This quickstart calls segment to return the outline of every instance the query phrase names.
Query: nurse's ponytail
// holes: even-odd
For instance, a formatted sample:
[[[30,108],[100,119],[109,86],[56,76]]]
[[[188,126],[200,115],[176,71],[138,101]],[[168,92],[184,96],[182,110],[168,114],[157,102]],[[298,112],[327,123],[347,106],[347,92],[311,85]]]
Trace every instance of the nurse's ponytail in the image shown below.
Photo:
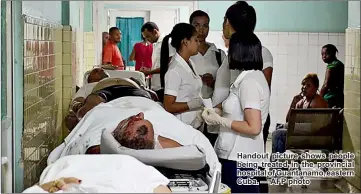
[[[192,25],[185,23],[178,23],[173,27],[172,31],[169,35],[165,36],[162,42],[160,57],[160,75],[161,85],[163,89],[165,85],[165,81],[164,78],[166,73],[168,69],[169,57],[169,40],[171,37],[171,46],[174,47],[177,52],[179,51],[182,45],[182,40],[186,39],[190,40],[192,36],[196,34],[197,33],[196,29]]]
[[[166,36],[165,36],[162,42],[160,56],[160,75],[161,87],[164,88],[165,84],[164,78],[166,73],[168,69],[169,57],[169,40],[171,36],[171,34],[170,34]]]

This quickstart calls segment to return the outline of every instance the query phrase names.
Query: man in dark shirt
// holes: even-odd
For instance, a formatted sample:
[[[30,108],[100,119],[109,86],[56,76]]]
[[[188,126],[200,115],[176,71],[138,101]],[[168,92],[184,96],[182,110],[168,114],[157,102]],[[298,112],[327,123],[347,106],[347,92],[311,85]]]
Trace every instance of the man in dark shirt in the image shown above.
[[[101,103],[105,103],[113,100],[119,98],[127,96],[137,96],[151,99],[155,101],[159,101],[157,95],[152,91],[146,88],[139,83],[136,79],[131,78],[129,79],[125,78],[119,79],[121,78],[108,78],[105,80],[103,80],[96,85],[93,90],[93,93],[88,96],[80,105],[72,115],[67,117],[65,120],[66,125],[70,132],[74,128],[82,117],[90,110],[97,105]]]
[[[151,91],[138,85],[138,84],[131,79],[110,78],[97,85],[93,90],[94,92],[87,97],[83,105],[79,110],[77,116],[79,120],[90,110],[99,104],[109,102],[115,99],[128,96],[137,96],[155,100],[157,102],[157,96]]]

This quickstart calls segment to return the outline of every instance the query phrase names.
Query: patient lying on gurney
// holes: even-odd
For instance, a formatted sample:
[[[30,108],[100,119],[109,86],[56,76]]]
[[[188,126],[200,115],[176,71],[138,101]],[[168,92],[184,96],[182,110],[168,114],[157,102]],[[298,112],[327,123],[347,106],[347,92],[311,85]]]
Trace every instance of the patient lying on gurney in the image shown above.
[[[39,186],[35,185],[25,190],[24,193],[29,193],[60,192],[64,191],[68,193],[77,193],[81,192],[94,193],[169,193],[171,192],[167,186],[166,186],[170,181],[153,167],[144,164],[131,156],[121,155],[75,155],[63,157],[54,163],[50,165],[42,172],[39,183]]]
[[[173,115],[165,111],[161,105],[148,98],[136,96],[130,97],[129,96],[116,99],[107,103],[101,103],[85,114],[78,124],[64,141],[62,152],[56,158],[68,155],[85,154],[99,154],[101,137],[103,131],[107,129],[114,129],[113,134],[115,138],[119,141],[122,146],[134,149],[155,149],[194,145],[205,154],[207,162],[210,168],[211,172],[216,168],[220,166],[218,159],[212,146],[209,141],[201,132],[182,122]]]
[[[79,118],[82,118],[88,111],[101,102],[108,102],[117,98],[128,96],[140,96],[152,99],[156,101],[158,100],[156,93],[147,89],[143,86],[141,86],[137,80],[133,78],[128,79],[126,78],[107,78],[100,81],[101,82],[90,83],[93,85],[87,84],[86,87],[91,90],[81,96],[77,95],[81,90],[78,91],[72,104],[69,112],[65,119],[66,126],[70,131],[75,127],[79,120]],[[78,111],[80,113],[77,115]]]
[[[69,110],[65,118],[65,124],[66,126],[69,130],[70,131],[74,128],[78,121],[76,115],[76,114],[79,109],[83,104],[88,95],[92,93],[92,91],[97,83],[105,78],[107,78],[110,76],[101,68],[97,67],[90,71],[89,76],[88,74],[84,82],[84,85],[77,91],[70,104]]]

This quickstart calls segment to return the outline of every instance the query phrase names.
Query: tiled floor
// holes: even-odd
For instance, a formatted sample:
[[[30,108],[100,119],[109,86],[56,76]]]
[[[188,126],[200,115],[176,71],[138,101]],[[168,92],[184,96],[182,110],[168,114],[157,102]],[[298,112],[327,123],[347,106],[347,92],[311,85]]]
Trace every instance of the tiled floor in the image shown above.
[[[269,186],[269,193],[340,193],[340,192],[335,186],[336,179],[331,179],[327,180],[312,180],[310,185],[306,188],[302,188],[301,186],[293,186],[289,187],[285,185],[283,186]],[[271,154],[272,148],[272,144],[271,139],[268,139],[266,147],[266,151]]]

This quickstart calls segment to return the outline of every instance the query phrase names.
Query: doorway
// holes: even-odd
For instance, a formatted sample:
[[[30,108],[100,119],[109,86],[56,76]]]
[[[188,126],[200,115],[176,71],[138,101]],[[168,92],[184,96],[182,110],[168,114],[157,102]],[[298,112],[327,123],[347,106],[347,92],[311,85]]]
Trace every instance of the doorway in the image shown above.
[[[121,30],[122,36],[121,42],[118,45],[126,65],[127,66],[135,66],[134,62],[129,62],[129,57],[135,44],[142,41],[141,29],[143,24],[144,24],[144,18],[142,17],[117,17],[116,20],[116,27],[117,27]]]

